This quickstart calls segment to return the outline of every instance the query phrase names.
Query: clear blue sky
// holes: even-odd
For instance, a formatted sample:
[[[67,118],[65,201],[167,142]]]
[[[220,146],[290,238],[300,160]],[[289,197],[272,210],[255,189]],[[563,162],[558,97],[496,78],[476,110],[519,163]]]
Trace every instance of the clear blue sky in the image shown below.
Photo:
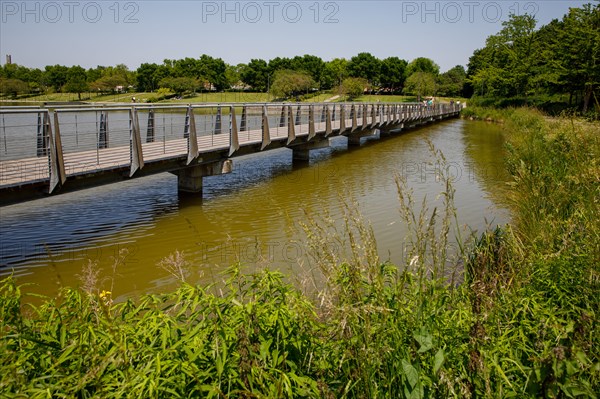
[[[521,1],[394,1],[278,1],[180,1],[150,0],[136,1],[70,0],[44,1],[0,0],[0,61],[4,65],[6,54],[11,54],[13,63],[34,67],[57,64],[91,67],[123,63],[135,70],[143,62],[162,63],[164,58],[175,59],[199,56],[204,53],[221,58],[231,64],[247,62],[252,58],[270,59],[278,56],[289,57],[311,53],[327,60],[339,57],[349,58],[365,50],[382,59],[393,55],[409,61],[420,56],[433,58],[444,71],[458,64],[466,65],[474,50],[483,46],[487,37],[499,31],[510,13],[535,13],[540,25],[561,17],[571,8],[593,1],[563,0]]]

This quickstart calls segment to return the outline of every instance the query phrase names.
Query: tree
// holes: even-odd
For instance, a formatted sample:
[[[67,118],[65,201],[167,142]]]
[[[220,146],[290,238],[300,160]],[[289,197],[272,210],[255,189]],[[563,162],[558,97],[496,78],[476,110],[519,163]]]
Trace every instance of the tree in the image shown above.
[[[288,98],[292,96],[296,96],[309,90],[314,87],[315,83],[312,77],[308,73],[288,70],[278,70],[275,74],[271,88],[273,95],[280,98]]]
[[[503,28],[498,34],[490,36],[486,41],[486,47],[477,53],[477,59],[470,61],[470,69],[472,62],[478,64],[476,71],[469,70],[469,81],[473,86],[475,93],[481,93],[485,95],[507,97],[527,95],[531,87],[534,63],[537,56],[535,50],[535,30],[536,20],[531,16],[526,14],[521,16],[511,15],[508,21],[503,22]]]
[[[585,114],[588,109],[596,88],[600,83],[600,3],[594,6],[587,4],[580,8],[571,8],[568,14],[563,19],[557,35],[555,35],[554,50],[550,58],[550,62],[557,66],[559,83],[569,90],[577,89],[581,91],[583,99],[582,109]]]
[[[462,95],[463,89],[464,84],[466,79],[466,73],[465,69],[462,65],[458,65],[437,77],[437,81],[438,87],[437,94],[441,96],[452,97],[457,97]]]
[[[410,76],[406,79],[405,83],[404,92],[407,94],[417,95],[418,101],[420,101],[422,96],[427,96],[435,94],[436,87],[435,78],[434,74],[426,72],[415,72]]]
[[[428,58],[422,57],[418,57],[409,63],[406,68],[406,76],[409,77],[417,72],[422,72],[429,73],[435,76],[438,76],[440,68],[434,61]]]
[[[263,92],[266,91],[269,81],[269,72],[268,65],[266,61],[261,59],[253,59],[241,70],[241,78],[244,83],[250,86],[255,90]]]
[[[165,60],[162,64],[158,66],[158,67],[153,74],[153,80],[157,82],[159,82],[163,79],[169,77],[174,77],[173,74],[173,70],[172,65],[171,65],[165,61],[169,60]]]
[[[348,77],[348,60],[341,58],[336,58],[324,64],[325,66],[322,74],[321,83],[321,87],[325,89],[329,89],[335,86],[341,87],[343,80]]]
[[[161,80],[157,77],[156,73],[159,67],[157,64],[144,63],[137,69],[136,80],[137,91],[148,92],[152,92],[158,88],[158,82]]]
[[[110,67],[106,68],[103,72],[103,76],[107,75],[112,76],[117,76],[125,82],[124,86],[126,87],[135,84],[136,80],[135,72],[130,71],[126,65],[122,64],[118,64],[114,67]]]
[[[103,66],[98,66],[95,68],[89,68],[86,72],[87,77],[87,81],[91,83],[101,78],[103,70],[107,68]]]
[[[343,94],[348,96],[350,100],[354,99],[362,95],[365,90],[369,88],[369,82],[364,78],[349,77],[345,79],[342,83],[340,92],[341,91]]]
[[[66,66],[58,65],[52,66],[46,66],[45,69],[47,81],[50,86],[52,86],[55,91],[60,91],[62,87],[66,84],[68,78],[67,75],[69,70]]]
[[[169,89],[174,92],[179,96],[195,91],[199,87],[200,83],[198,80],[190,77],[169,77],[162,79],[159,83],[160,88],[165,88]]]
[[[78,99],[81,100],[81,93],[89,90],[87,79],[87,74],[85,69],[78,65],[70,68],[67,73],[67,81],[64,87],[64,91],[71,93],[78,93]]]
[[[407,64],[408,62],[397,57],[390,57],[383,60],[381,63],[380,84],[391,92],[395,92],[397,90],[401,90],[404,84]]]
[[[200,80],[209,82],[216,91],[221,91],[230,87],[228,83],[226,75],[227,65],[221,58],[214,58],[205,54],[200,57],[198,64],[198,73],[195,77]]]
[[[97,80],[93,82],[89,85],[91,89],[97,91],[105,93],[111,92],[115,92],[117,89],[117,87],[125,87],[127,84],[126,80],[120,75],[106,75]]]
[[[172,67],[172,76],[177,77],[183,77],[198,78],[201,74],[201,70],[199,60],[193,58],[187,57],[179,60],[174,60]]]
[[[29,92],[36,93],[42,92],[46,90],[46,86],[45,81],[44,72],[38,68],[34,68],[29,71],[29,76],[27,82],[29,86]]]
[[[245,64],[239,64],[234,66],[232,65],[227,65],[225,73],[225,77],[227,81],[228,88],[234,88],[240,84],[241,80],[241,71],[244,65]]]
[[[315,83],[320,83],[322,74],[325,67],[324,61],[319,57],[307,54],[301,57],[299,56],[294,57],[291,61],[293,71],[305,72],[311,76]]]
[[[465,85],[464,93],[466,97],[472,97],[476,92],[475,84],[476,82],[474,79],[478,72],[487,66],[491,57],[487,48],[480,49],[476,49],[473,54],[469,59],[467,66],[467,73]]]
[[[90,88],[97,91],[104,92],[115,92],[119,86],[125,89],[137,82],[135,74],[130,71],[126,65],[122,64],[119,64],[115,66],[104,67],[101,71],[102,76],[94,81],[90,83]]]
[[[16,98],[18,94],[23,94],[28,92],[29,87],[27,83],[19,79],[5,78],[0,78],[0,93],[11,97]]]
[[[379,77],[381,69],[381,61],[369,53],[363,52],[351,58],[348,67],[348,72],[351,77],[364,78],[372,84],[375,85],[379,83]]]
[[[268,67],[269,73],[270,75],[274,75],[277,71],[282,70],[290,70],[294,69],[292,65],[292,60],[289,58],[285,58],[278,57],[271,59],[268,63]]]

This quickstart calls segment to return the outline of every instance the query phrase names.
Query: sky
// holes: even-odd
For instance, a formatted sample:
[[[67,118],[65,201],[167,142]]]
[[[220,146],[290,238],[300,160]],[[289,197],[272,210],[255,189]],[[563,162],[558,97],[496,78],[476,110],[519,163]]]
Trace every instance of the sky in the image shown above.
[[[290,57],[307,54],[316,55],[327,61],[336,58],[349,58],[361,52],[368,52],[381,59],[394,56],[410,61],[418,57],[430,57],[445,71],[457,65],[465,65],[475,49],[483,47],[487,37],[498,32],[510,14],[535,14],[539,26],[564,15],[570,7],[577,7],[593,1],[561,0],[523,1],[514,0],[478,1],[378,1],[356,0],[328,1],[277,0],[237,1],[177,1],[155,0],[121,1],[109,0],[84,1],[70,0],[44,1],[0,0],[0,63],[4,64],[6,54],[10,54],[14,63],[33,68],[42,68],[47,65],[80,65],[85,68],[123,64],[133,70],[145,62],[162,63],[164,59],[197,58],[204,53],[221,59],[230,64],[246,63],[253,58]]]

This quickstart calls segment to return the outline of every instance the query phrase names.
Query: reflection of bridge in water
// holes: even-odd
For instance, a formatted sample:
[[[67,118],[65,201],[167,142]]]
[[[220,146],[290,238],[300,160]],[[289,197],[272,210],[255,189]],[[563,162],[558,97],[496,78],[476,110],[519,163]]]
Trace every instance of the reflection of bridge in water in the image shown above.
[[[65,108],[0,108],[0,181],[1,205],[52,194],[168,171],[178,175],[178,186],[181,191],[202,192],[202,177],[226,173],[232,169],[231,157],[285,147],[292,149],[294,160],[307,160],[310,150],[327,147],[331,136],[347,136],[349,145],[359,145],[362,137],[375,135],[378,130],[383,134],[458,115],[461,106],[453,104],[437,104],[430,106],[414,103],[316,103],[282,104],[259,104],[153,105],[128,105],[97,107],[84,106]]]

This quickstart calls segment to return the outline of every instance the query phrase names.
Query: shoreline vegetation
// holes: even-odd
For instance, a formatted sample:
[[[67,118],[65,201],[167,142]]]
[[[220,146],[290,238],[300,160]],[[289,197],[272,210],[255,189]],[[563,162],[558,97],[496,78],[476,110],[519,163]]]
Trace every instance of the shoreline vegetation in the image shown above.
[[[30,398],[53,397],[102,397],[313,398],[440,397],[597,398],[600,391],[600,335],[598,328],[600,304],[600,126],[573,118],[550,118],[532,109],[494,110],[468,107],[466,117],[503,121],[508,153],[505,166],[512,176],[507,196],[513,212],[513,225],[496,227],[477,236],[460,238],[461,227],[456,222],[451,176],[442,170],[440,204],[431,210],[426,202],[415,204],[405,182],[397,180],[401,216],[409,227],[405,265],[392,265],[378,259],[373,233],[351,202],[343,202],[344,228],[338,231],[326,217],[307,214],[303,225],[307,247],[322,278],[300,286],[290,285],[282,273],[267,270],[249,275],[241,273],[242,265],[234,265],[225,273],[223,285],[202,287],[186,283],[186,259],[180,252],[167,257],[160,265],[182,282],[174,292],[113,303],[110,286],[98,280],[98,272],[91,263],[82,272],[82,287],[62,289],[56,298],[43,298],[41,305],[31,305],[13,278],[0,281],[0,396]],[[343,259],[332,248],[346,247],[350,255]],[[440,163],[446,162],[441,151],[431,148]]]

